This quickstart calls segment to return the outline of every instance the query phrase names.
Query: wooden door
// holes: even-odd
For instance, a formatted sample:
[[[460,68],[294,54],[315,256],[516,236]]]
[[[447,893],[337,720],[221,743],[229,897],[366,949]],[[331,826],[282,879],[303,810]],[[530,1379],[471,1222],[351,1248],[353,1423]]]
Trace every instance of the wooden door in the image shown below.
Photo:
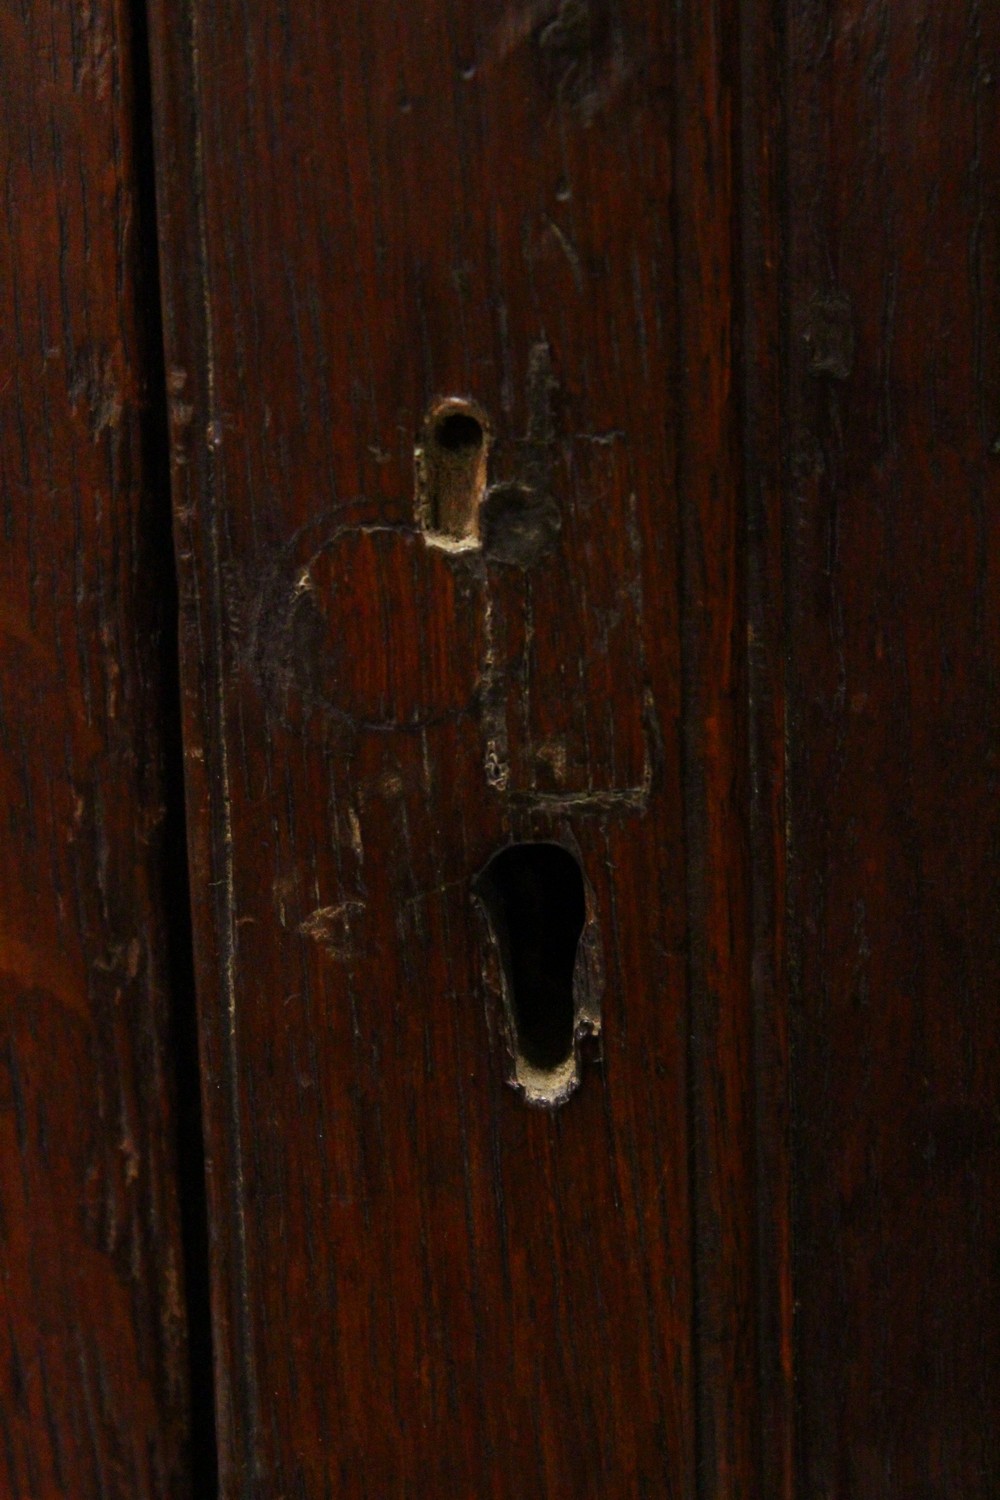
[[[997,69],[1000,15],[976,0],[716,0],[665,7],[650,0],[422,0],[418,5],[209,0],[29,0],[4,20],[7,239],[1,453],[6,526],[0,762],[13,855],[0,890],[4,1012],[0,1258],[6,1312],[0,1492],[14,1496],[677,1497],[681,1500],[983,1500],[998,1493],[998,1335],[996,511],[1000,419]]]

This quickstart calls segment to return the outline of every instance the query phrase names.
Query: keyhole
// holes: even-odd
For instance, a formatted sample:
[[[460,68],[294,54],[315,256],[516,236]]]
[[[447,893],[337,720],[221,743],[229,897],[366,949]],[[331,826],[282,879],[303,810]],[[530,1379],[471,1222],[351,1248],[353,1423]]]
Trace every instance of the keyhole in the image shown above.
[[[536,1102],[558,1103],[567,1096],[576,1082],[575,1037],[576,1009],[574,983],[577,954],[587,912],[581,866],[568,850],[551,842],[512,844],[495,855],[476,881],[475,889],[487,913],[499,953],[516,1051],[516,1080]]]
[[[417,484],[417,514],[429,542],[452,549],[476,546],[479,542],[479,512],[486,487],[488,453],[492,434],[486,415],[477,404],[464,398],[451,397],[434,403],[428,414],[415,452]]]

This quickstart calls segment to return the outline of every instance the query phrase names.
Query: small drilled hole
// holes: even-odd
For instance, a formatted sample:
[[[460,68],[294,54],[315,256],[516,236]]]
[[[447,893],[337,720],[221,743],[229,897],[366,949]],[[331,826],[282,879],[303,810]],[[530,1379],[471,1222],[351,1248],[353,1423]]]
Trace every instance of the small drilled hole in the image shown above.
[[[572,1058],[574,1042],[574,974],[578,947],[585,923],[585,898],[582,871],[574,856],[559,844],[543,843],[512,844],[495,855],[476,882],[476,890],[487,912],[501,958],[514,1028],[520,1074],[522,1064],[541,1074],[557,1072]]]
[[[430,539],[438,544],[468,546],[477,544],[479,537],[479,511],[486,488],[487,458],[491,437],[489,424],[482,410],[466,398],[450,397],[434,403],[424,423],[423,433],[416,450],[417,500],[418,519]]]
[[[439,447],[451,453],[457,453],[481,447],[484,437],[482,424],[473,416],[463,411],[455,411],[441,418],[436,424],[434,431],[434,439]]]

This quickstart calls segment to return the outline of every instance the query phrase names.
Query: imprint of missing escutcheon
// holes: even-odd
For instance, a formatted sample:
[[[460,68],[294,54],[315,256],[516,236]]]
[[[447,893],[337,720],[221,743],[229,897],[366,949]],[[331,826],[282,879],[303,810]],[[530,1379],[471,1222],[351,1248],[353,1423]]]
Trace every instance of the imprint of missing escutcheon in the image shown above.
[[[417,519],[428,543],[453,552],[480,546],[480,509],[486,490],[488,453],[492,440],[492,429],[483,408],[469,398],[449,397],[436,400],[430,407],[415,450]]]

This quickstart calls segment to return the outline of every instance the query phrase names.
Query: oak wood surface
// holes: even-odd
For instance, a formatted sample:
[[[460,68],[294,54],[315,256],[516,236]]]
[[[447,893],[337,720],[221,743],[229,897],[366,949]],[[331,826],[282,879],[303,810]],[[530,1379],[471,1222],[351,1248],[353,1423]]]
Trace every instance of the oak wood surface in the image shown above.
[[[0,23],[0,108],[4,193],[3,269],[0,278],[0,794],[5,829],[0,884],[0,1493],[13,1499],[179,1497],[189,1492],[184,1286],[174,1168],[175,1133],[164,879],[164,723],[167,662],[161,634],[172,568],[163,470],[155,471],[155,427],[147,386],[146,299],[156,299],[156,281],[140,277],[144,231],[153,228],[138,194],[129,8],[115,0],[83,6],[35,0],[4,7]]]
[[[733,371],[732,9],[690,10],[676,33],[668,9],[651,3],[316,7],[195,3],[153,7],[161,220],[182,630],[189,829],[205,1076],[223,1494],[230,1495],[678,1495],[754,1487],[748,947],[743,808],[746,752]],[[572,1100],[553,1111],[529,1106],[507,1083],[496,957],[471,895],[474,876],[511,839],[556,839],[578,854],[586,879],[604,1034]],[[512,485],[536,503],[549,543],[527,557],[509,529],[492,550],[449,553],[428,545],[416,522],[413,452],[432,402],[453,395],[479,402],[495,434],[489,472],[502,527]]]

